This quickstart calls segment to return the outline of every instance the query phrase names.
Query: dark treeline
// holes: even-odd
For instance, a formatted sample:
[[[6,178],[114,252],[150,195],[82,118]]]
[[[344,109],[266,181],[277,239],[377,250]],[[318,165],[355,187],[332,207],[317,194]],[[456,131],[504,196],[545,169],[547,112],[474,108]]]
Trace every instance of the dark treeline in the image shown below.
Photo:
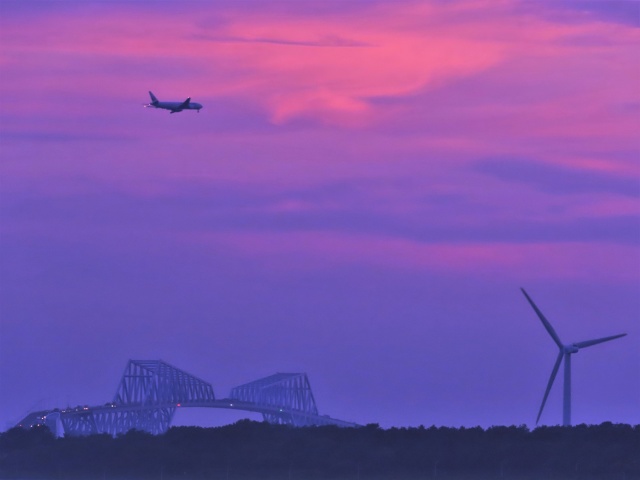
[[[241,421],[231,425],[217,428],[173,427],[166,434],[155,436],[135,430],[115,438],[107,435],[55,438],[46,427],[27,430],[15,428],[0,434],[0,478],[9,479],[252,479],[461,479],[640,479],[640,426],[605,423],[596,426],[542,427],[530,431],[525,427],[458,428],[432,427],[382,429],[375,425],[351,429],[332,427],[293,428],[249,421]]]

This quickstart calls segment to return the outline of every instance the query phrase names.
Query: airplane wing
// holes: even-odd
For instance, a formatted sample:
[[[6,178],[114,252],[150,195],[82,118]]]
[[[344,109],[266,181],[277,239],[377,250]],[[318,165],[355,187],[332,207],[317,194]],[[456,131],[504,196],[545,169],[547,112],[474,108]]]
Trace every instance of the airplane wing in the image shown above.
[[[189,97],[181,104],[180,104],[178,108],[181,110],[189,107],[190,101],[191,101],[191,97]]]

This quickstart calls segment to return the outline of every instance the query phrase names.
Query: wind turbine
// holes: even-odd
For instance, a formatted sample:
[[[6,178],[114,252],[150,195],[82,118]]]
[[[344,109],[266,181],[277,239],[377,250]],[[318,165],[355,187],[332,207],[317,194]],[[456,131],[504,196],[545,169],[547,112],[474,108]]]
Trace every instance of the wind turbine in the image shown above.
[[[564,378],[563,401],[563,426],[571,426],[571,355],[577,353],[580,349],[626,336],[626,333],[616,335],[602,338],[567,344],[563,344],[559,337],[551,325],[523,288],[521,288],[524,295],[542,322],[545,328],[559,348],[559,352],[546,388],[542,402],[536,421],[537,425],[551,389],[561,363],[564,358]]]

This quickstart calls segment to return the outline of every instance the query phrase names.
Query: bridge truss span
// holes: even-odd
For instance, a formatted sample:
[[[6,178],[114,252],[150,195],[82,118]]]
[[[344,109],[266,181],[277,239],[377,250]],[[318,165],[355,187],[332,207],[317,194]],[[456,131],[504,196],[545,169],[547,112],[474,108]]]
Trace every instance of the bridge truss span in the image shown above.
[[[213,402],[215,398],[213,387],[208,383],[161,360],[148,361],[142,360],[129,360],[113,401],[117,405],[138,405],[187,404],[191,402]]]
[[[121,434],[133,429],[155,434],[161,434],[167,431],[171,424],[176,408],[172,406],[161,408],[150,408],[112,407],[106,406],[89,408],[85,411],[68,414],[62,414],[60,419],[65,434],[76,435],[86,435],[104,433],[115,435]]]

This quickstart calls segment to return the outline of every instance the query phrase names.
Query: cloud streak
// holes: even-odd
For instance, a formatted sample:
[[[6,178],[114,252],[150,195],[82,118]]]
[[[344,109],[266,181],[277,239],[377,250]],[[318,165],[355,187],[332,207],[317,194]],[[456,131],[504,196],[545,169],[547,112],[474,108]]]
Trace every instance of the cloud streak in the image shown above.
[[[494,176],[505,181],[523,183],[542,191],[559,195],[606,192],[636,198],[640,196],[640,185],[636,178],[632,178],[591,170],[570,168],[562,165],[547,165],[535,161],[523,159],[490,159],[477,162],[476,168],[479,172]]]

